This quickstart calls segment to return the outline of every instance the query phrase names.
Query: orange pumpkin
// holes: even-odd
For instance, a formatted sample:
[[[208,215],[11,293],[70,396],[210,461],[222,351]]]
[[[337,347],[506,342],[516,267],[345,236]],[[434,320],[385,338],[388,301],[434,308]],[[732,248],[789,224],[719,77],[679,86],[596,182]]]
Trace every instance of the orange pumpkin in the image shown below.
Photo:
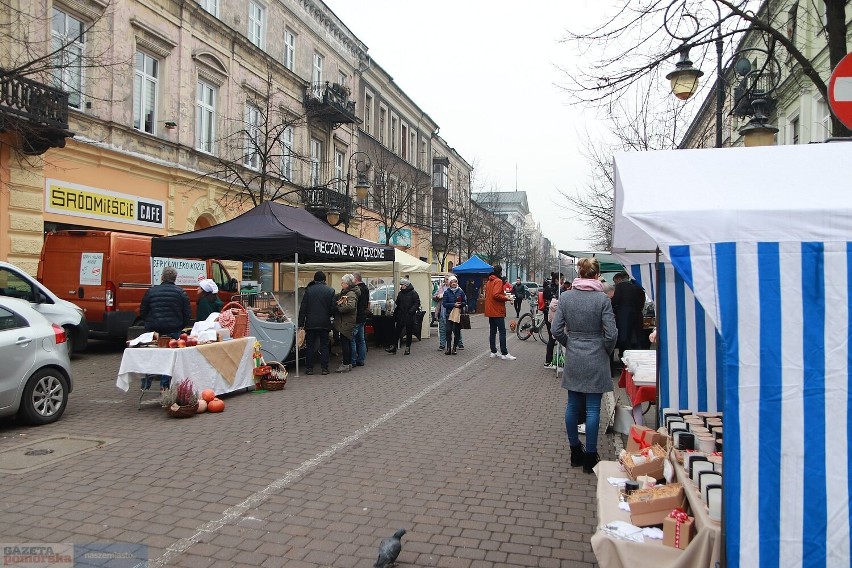
[[[204,389],[201,394],[201,398],[205,401],[209,403],[211,401],[216,397],[215,393],[213,389]]]
[[[215,398],[208,402],[207,411],[213,413],[218,413],[223,411],[225,407],[225,403],[221,399]]]

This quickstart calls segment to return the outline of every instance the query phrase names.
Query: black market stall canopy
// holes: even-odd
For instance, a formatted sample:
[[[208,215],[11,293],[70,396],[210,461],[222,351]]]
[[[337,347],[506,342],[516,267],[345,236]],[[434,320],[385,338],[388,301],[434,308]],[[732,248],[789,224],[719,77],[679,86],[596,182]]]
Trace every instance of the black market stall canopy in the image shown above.
[[[340,261],[374,262],[393,261],[395,257],[395,249],[358,238],[330,226],[304,209],[267,201],[228,221],[192,232],[166,237],[152,238],[152,256],[174,258],[210,258],[240,261],[273,262],[317,262]]]

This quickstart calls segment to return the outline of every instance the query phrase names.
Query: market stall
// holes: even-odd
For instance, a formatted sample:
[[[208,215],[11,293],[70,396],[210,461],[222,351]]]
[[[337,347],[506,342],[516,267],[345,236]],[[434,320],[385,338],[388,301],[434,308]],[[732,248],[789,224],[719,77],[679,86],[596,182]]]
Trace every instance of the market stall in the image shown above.
[[[252,349],[256,340],[253,336],[192,347],[174,348],[142,347],[126,348],[123,354],[115,386],[127,393],[132,384],[153,375],[163,375],[171,377],[173,385],[186,378],[190,378],[197,392],[210,388],[218,395],[247,389],[254,386]]]
[[[398,291],[398,282],[401,277],[408,278],[420,297],[423,310],[428,310],[431,293],[430,277],[431,265],[403,251],[396,249],[394,260],[385,262],[317,262],[305,263],[298,266],[299,278],[297,283],[295,279],[295,266],[291,263],[280,263],[281,287],[304,289],[316,271],[322,270],[326,275],[328,284],[334,288],[339,290],[340,277],[347,273],[360,272],[365,283],[374,280],[378,283],[394,286],[393,299]],[[426,324],[421,326],[418,338],[427,338],[431,336],[427,319]]]
[[[846,197],[847,176],[840,166],[852,155],[852,145],[839,142],[812,145],[630,153],[615,155],[616,184],[613,251],[647,253],[658,248],[684,286],[672,293],[670,308],[678,310],[687,305],[685,289],[692,291],[699,313],[706,316],[721,341],[716,368],[725,371],[717,395],[725,420],[722,528],[727,566],[850,566],[850,488],[849,402],[849,312],[852,210]],[[680,349],[694,350],[701,341],[686,342],[687,329],[700,329],[704,317],[659,320],[661,351],[676,340]],[[711,379],[686,366],[680,385],[688,391],[709,388]],[[671,378],[661,364],[660,385],[671,383]],[[668,274],[658,280],[659,287],[669,284]],[[694,392],[686,392],[687,401],[698,399]]]
[[[296,281],[298,281],[298,265],[304,262],[393,262],[396,252],[394,248],[364,240],[334,228],[304,209],[267,201],[226,222],[192,232],[166,237],[152,238],[152,255],[156,256],[264,262],[293,262],[296,266]],[[293,316],[298,313],[298,294],[293,289]],[[296,356],[296,377],[299,373],[299,360]]]
[[[472,281],[473,298],[468,298],[468,303],[469,311],[483,312],[479,301],[483,283],[493,271],[493,266],[485,262],[476,255],[474,255],[465,262],[454,267],[452,271],[457,277],[459,281],[459,286],[467,293],[469,289],[468,283]]]

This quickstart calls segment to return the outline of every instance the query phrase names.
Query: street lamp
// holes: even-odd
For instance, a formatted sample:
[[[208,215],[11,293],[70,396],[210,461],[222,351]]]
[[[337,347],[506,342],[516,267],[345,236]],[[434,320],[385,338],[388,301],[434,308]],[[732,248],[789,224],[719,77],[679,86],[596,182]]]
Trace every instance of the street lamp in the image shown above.
[[[368,196],[371,185],[368,179],[368,173],[372,166],[372,164],[368,154],[362,151],[356,151],[350,156],[348,166],[346,178],[345,201],[345,206],[350,209],[350,187],[352,176],[352,169],[354,164],[356,173],[355,190],[356,197],[360,200],[364,200]],[[340,223],[341,213],[335,206],[327,210],[326,219],[330,225],[335,226]],[[344,225],[344,230],[348,233],[350,215],[348,211],[343,217]],[[359,156],[363,156],[363,158],[355,159]]]
[[[745,146],[770,145],[774,143],[774,136],[778,129],[768,124],[766,110],[770,103],[770,97],[780,83],[780,66],[775,58],[769,51],[759,48],[746,48],[736,52],[729,61],[737,58],[733,71],[742,78],[735,92],[734,114],[754,117],[739,131]],[[683,42],[679,51],[679,60],[674,71],[665,75],[671,84],[672,93],[680,100],[687,100],[696,92],[702,71],[693,67],[689,57],[689,49],[702,42],[690,44],[699,34],[712,28],[715,32],[716,70],[715,147],[722,147],[722,122],[726,83],[723,73],[722,56],[723,52],[722,16],[720,6],[716,4],[716,22],[702,29],[697,17],[684,10],[679,17],[680,22],[687,21],[694,23],[688,27],[694,32],[687,35],[680,34],[670,26],[671,11],[676,5],[680,10],[683,2],[676,0],[667,6],[664,17],[664,28],[670,36]],[[763,54],[764,61],[762,65],[752,65],[745,53]]]

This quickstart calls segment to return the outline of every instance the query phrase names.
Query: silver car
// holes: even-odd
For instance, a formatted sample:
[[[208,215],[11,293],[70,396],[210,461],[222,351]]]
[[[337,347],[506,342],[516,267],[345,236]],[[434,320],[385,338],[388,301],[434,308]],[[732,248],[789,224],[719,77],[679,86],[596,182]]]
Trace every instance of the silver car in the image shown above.
[[[60,326],[47,320],[26,301],[7,297],[0,297],[0,371],[0,417],[17,415],[20,420],[36,425],[48,424],[59,419],[65,410],[73,385],[69,355],[64,344],[67,340],[65,330]]]

